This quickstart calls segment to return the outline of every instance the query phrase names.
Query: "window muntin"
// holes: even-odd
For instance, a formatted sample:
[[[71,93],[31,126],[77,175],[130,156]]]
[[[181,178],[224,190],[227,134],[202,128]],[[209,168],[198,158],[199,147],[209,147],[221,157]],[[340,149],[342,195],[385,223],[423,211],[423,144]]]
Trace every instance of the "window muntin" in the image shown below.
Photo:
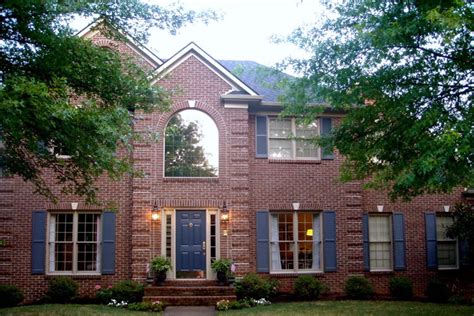
[[[320,148],[309,141],[304,140],[304,138],[309,139],[319,134],[319,128],[317,123],[315,122],[307,126],[296,124],[295,119],[291,119],[269,118],[269,146],[269,158],[274,159],[320,159]],[[292,137],[301,138],[299,139],[293,139]]]
[[[321,233],[320,214],[309,212],[294,212],[292,213],[275,213],[270,215],[271,272],[277,272],[290,271],[294,272],[303,271],[321,271]]]
[[[79,274],[95,273],[99,272],[100,224],[100,214],[86,213],[79,213],[54,213],[50,215],[49,226],[49,273],[56,273]]]
[[[445,269],[453,269],[458,268],[458,246],[457,239],[453,239],[448,237],[446,233],[447,227],[453,224],[453,217],[449,216],[437,216],[436,221],[437,245],[438,268]]]
[[[186,109],[172,116],[167,125],[165,131],[165,148],[164,171],[165,177],[218,177],[218,130],[216,125],[210,116],[198,110],[192,109]]]
[[[369,216],[369,232],[370,266],[371,270],[392,270],[392,243],[391,220],[391,216],[384,216],[377,215],[373,216]]]

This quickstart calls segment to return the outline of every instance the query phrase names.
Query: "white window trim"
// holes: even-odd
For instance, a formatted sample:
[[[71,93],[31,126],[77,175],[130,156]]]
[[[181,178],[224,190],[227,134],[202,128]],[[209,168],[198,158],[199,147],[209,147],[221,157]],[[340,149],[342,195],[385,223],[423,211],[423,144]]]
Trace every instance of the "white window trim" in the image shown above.
[[[280,138],[270,137],[270,120],[274,119],[281,120],[291,120],[291,132],[293,136],[296,136],[296,128],[297,126],[295,118],[285,118],[281,119],[275,116],[267,116],[267,147],[268,159],[275,160],[300,160],[321,161],[322,151],[320,146],[317,147],[318,157],[296,157],[296,144],[297,140],[293,138]],[[279,140],[290,140],[292,144],[292,157],[286,158],[270,157],[270,142],[272,139]],[[320,119],[318,117],[317,122],[317,135],[318,137],[321,133]]]
[[[437,255],[438,266],[438,270],[458,270],[460,265],[459,260],[459,242],[458,238],[451,239],[449,238],[440,239],[437,233],[436,235],[436,239],[437,247],[438,249],[438,243],[441,242],[446,241],[455,242],[456,263],[456,265],[454,266],[444,266],[439,264],[438,252],[436,255]],[[439,217],[446,217],[446,215],[442,214],[443,215],[437,214],[436,213],[436,217],[437,221]]]
[[[271,216],[274,214],[283,213],[292,214],[293,218],[293,243],[295,251],[297,250],[298,239],[294,236],[298,237],[298,216],[297,216],[299,212],[296,211],[290,212],[269,212],[269,252],[269,258],[270,274],[276,274],[274,275],[283,274],[307,274],[324,273],[324,267],[323,227],[323,218],[322,212],[312,211],[304,212],[320,216],[319,226],[320,230],[320,269],[298,269],[298,258],[297,253],[293,255],[293,263],[294,269],[289,269],[273,270],[272,264],[271,249],[272,240],[271,239]]]
[[[369,214],[368,222],[369,228],[369,234],[368,238],[369,242],[369,260],[370,272],[390,272],[394,271],[394,264],[393,235],[393,216],[390,214]],[[370,240],[370,217],[388,217],[389,219],[390,239],[390,268],[372,268],[370,264],[370,246],[372,242]]]
[[[48,212],[47,229],[46,258],[46,275],[82,276],[101,275],[101,259],[102,237],[101,225],[102,223],[102,214],[99,212],[59,212]],[[73,271],[50,271],[50,247],[51,243],[50,234],[51,216],[60,214],[73,214]],[[97,244],[96,271],[77,271],[77,266],[78,246],[77,239],[78,215],[81,214],[95,214],[100,215],[98,224],[97,229],[98,239]]]

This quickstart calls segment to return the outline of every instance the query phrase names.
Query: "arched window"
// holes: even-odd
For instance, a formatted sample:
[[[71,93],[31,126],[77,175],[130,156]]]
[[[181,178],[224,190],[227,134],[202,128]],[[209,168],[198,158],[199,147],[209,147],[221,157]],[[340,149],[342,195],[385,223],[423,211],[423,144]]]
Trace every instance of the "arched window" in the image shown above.
[[[192,109],[188,109],[180,112],[172,116],[166,127],[165,134],[165,152],[164,173],[165,177],[218,177],[218,130],[214,121],[206,114],[198,110]]]

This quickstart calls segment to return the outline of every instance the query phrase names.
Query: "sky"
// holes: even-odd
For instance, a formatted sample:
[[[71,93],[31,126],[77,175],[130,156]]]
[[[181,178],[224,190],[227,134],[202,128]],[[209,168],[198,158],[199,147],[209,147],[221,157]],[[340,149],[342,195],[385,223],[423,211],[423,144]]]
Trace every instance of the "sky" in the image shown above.
[[[304,53],[297,48],[289,45],[271,43],[271,35],[282,36],[288,34],[297,27],[305,23],[309,23],[317,18],[321,10],[318,0],[181,0],[180,2],[185,8],[199,10],[209,8],[223,14],[222,20],[205,25],[201,23],[194,23],[180,30],[178,35],[174,36],[165,31],[156,30],[150,38],[148,46],[154,49],[160,57],[169,58],[182,47],[193,41],[213,57],[219,60],[223,59],[240,60],[252,60],[268,66],[271,66],[288,56],[303,57]],[[160,0],[160,4],[173,2]]]
[[[220,60],[251,60],[270,67],[287,57],[304,57],[305,53],[295,47],[288,44],[275,44],[271,42],[272,35],[283,36],[288,34],[300,25],[320,19],[322,8],[318,0],[181,0],[180,2],[186,9],[200,10],[211,9],[224,15],[220,21],[214,21],[207,25],[197,22],[180,29],[177,35],[171,35],[166,31],[156,29],[152,30],[151,36],[146,46],[156,52],[159,58],[168,59],[190,42],[194,42],[214,58]],[[149,0],[149,2],[165,5],[175,2],[175,0]],[[83,25],[74,25],[79,29],[86,26],[87,22],[82,22]]]

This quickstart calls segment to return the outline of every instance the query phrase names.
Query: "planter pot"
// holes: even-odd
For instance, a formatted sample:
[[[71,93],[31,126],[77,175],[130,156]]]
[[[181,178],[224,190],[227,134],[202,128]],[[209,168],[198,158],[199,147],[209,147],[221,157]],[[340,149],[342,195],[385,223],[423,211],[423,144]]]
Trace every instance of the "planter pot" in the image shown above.
[[[217,272],[217,279],[219,283],[219,285],[226,285],[228,284],[228,280],[227,273],[225,272]]]
[[[154,278],[154,285],[163,285],[163,284],[166,279],[166,272],[156,272]]]

